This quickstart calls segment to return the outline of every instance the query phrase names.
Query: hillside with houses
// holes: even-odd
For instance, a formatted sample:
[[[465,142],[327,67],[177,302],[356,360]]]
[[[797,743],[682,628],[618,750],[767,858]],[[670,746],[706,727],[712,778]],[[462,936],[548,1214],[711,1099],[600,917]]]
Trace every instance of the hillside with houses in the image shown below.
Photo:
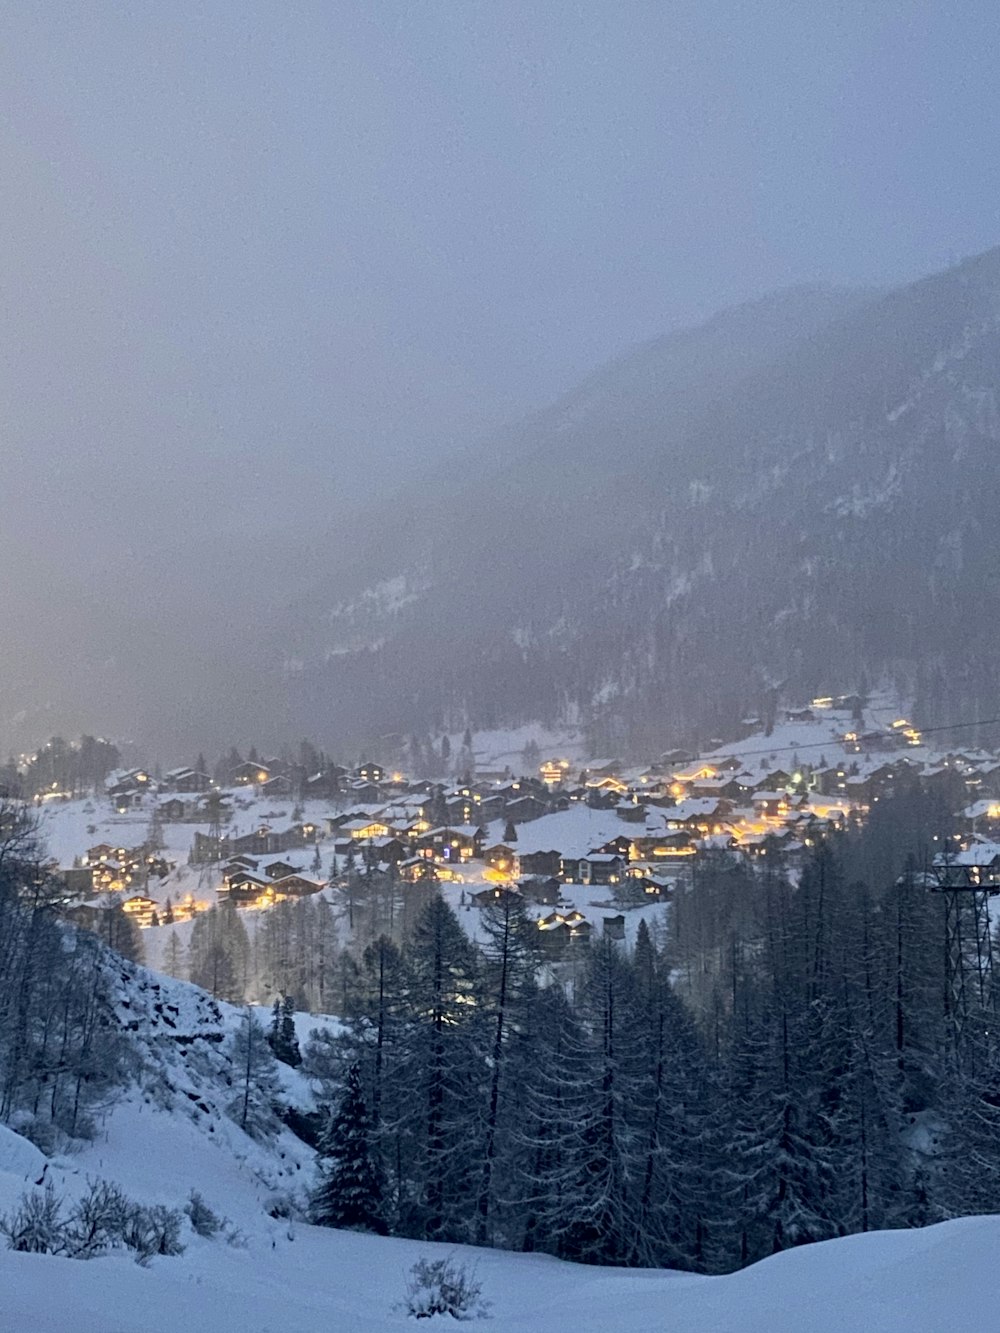
[[[239,959],[223,988],[226,998],[265,1000],[290,989],[288,969],[274,968],[269,909],[296,919],[325,958],[332,976],[317,980],[315,963],[301,958],[293,972],[302,1006],[328,1007],[337,954],[385,934],[403,940],[421,906],[438,893],[454,908],[473,939],[482,908],[508,898],[524,903],[535,921],[545,957],[558,971],[600,934],[633,943],[640,921],[661,926],[675,899],[693,892],[701,867],[721,864],[772,865],[794,878],[823,839],[861,825],[896,792],[919,789],[937,796],[957,822],[950,844],[935,850],[983,861],[1000,833],[1000,756],[975,747],[934,744],[889,699],[842,696],[784,709],[770,730],[756,729],[699,757],[674,752],[647,766],[583,757],[568,736],[567,753],[545,754],[534,740],[512,753],[492,736],[478,749],[473,735],[455,739],[455,765],[440,757],[450,738],[438,742],[437,769],[463,770],[454,776],[421,777],[368,760],[349,768],[324,759],[314,772],[287,760],[231,755],[214,766],[111,770],[89,795],[74,795],[46,782],[33,796],[55,872],[66,890],[66,915],[116,942],[126,927],[134,952],[179,977],[206,977],[197,964],[198,924],[235,909]],[[45,762],[28,767],[23,780],[44,774]]]

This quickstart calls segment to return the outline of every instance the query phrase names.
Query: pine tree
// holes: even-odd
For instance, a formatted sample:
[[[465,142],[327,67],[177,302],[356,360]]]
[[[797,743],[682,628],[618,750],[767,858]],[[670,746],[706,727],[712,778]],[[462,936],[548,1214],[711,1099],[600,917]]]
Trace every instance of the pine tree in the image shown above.
[[[511,1033],[525,1018],[526,1009],[534,993],[535,974],[540,960],[537,929],[522,900],[511,893],[504,893],[499,902],[484,909],[481,923],[485,934],[486,986],[484,990],[484,1014],[492,1027],[488,1100],[484,1120],[484,1136],[477,1211],[476,1243],[483,1246],[489,1240],[494,1198],[498,1131],[504,1117],[503,1099],[517,1094],[508,1077],[508,1055]]]
[[[296,1032],[294,1020],[294,1001],[291,995],[285,995],[282,1002],[279,1033],[280,1049],[276,1054],[280,1060],[294,1068],[301,1064],[302,1059]]]
[[[280,1085],[275,1058],[267,1041],[267,1035],[249,1007],[244,1012],[239,1026],[229,1042],[228,1051],[232,1064],[235,1095],[227,1108],[228,1114],[250,1137],[265,1138],[277,1130],[278,1122],[273,1108],[280,1092]]]
[[[165,969],[168,974],[182,980],[186,978],[186,970],[184,964],[184,950],[175,928],[168,937],[165,951],[164,962]]]
[[[243,1001],[247,987],[250,950],[248,936],[234,903],[227,903],[220,907],[213,907],[196,917],[192,931],[189,947],[189,977],[192,982],[211,992],[213,996],[237,1003]]]
[[[480,1114],[485,1073],[482,1033],[477,991],[477,962],[475,952],[452,910],[439,898],[434,898],[421,915],[407,949],[410,980],[411,1027],[404,1064],[399,1074],[406,1101],[397,1130],[412,1146],[412,1165],[408,1170],[409,1196],[400,1200],[401,1225],[412,1234],[422,1234],[429,1239],[454,1240],[469,1238],[477,1163],[481,1161]]]
[[[365,1101],[359,1065],[355,1063],[349,1069],[342,1099],[320,1143],[321,1179],[311,1198],[310,1213],[312,1219],[317,1225],[386,1234],[382,1179],[373,1142],[373,1127]]]

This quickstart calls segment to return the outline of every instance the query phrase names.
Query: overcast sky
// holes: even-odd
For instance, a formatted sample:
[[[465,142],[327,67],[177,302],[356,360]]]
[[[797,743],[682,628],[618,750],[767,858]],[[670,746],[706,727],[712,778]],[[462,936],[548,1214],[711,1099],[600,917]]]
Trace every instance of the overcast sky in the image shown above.
[[[150,605],[147,562],[208,527],[228,531],[285,514],[323,515],[342,491],[380,483],[551,398],[628,345],[774,287],[802,281],[878,284],[920,275],[998,242],[999,14],[995,0],[946,5],[920,0],[599,0],[352,0],[46,4],[7,0],[0,63],[3,206],[0,210],[4,486],[0,496],[16,605],[0,608],[26,627],[25,594],[42,597],[40,615]],[[19,671],[36,650],[6,642]]]

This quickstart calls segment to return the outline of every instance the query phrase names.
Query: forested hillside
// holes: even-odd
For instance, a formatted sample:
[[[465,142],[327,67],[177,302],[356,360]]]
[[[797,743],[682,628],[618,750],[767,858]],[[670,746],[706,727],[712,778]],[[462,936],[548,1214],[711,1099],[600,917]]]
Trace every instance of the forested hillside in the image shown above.
[[[798,696],[857,688],[886,677],[917,701],[926,722],[992,714],[996,688],[996,585],[989,531],[999,493],[1000,252],[992,251],[942,274],[884,295],[799,290],[719,316],[701,328],[654,343],[596,376],[575,394],[407,494],[405,507],[370,512],[339,556],[307,579],[308,596],[297,602],[275,639],[292,717],[324,721],[334,734],[355,737],[439,726],[582,718],[598,751],[719,735],[783,686]]]

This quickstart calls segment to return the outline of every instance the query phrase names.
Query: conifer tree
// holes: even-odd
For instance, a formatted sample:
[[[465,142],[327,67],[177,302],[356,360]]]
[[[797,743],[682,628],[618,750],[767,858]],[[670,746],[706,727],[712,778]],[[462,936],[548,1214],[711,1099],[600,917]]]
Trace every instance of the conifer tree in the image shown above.
[[[373,1141],[373,1129],[363,1090],[359,1064],[352,1064],[347,1075],[343,1096],[320,1143],[321,1174],[319,1183],[311,1198],[311,1218],[317,1225],[386,1234],[382,1178]]]
[[[412,1168],[408,1171],[409,1195],[400,1201],[403,1226],[432,1239],[468,1239],[477,1162],[482,1161],[480,1112],[485,1071],[482,1029],[477,1000],[477,955],[454,914],[441,898],[434,898],[422,913],[406,951],[410,977],[410,1036],[400,1077],[406,1101],[397,1130],[412,1146]]]
[[[227,1109],[229,1116],[251,1137],[266,1138],[279,1127],[273,1107],[281,1091],[275,1059],[267,1040],[267,1034],[248,1006],[228,1045],[228,1053],[232,1062],[234,1095]]]
[[[503,1116],[501,1098],[517,1094],[508,1081],[508,1048],[512,1030],[524,1020],[526,1007],[534,993],[535,974],[540,960],[537,929],[522,900],[513,893],[503,893],[498,903],[489,905],[482,913],[482,926],[487,939],[483,950],[485,958],[484,1014],[492,1028],[489,1062],[489,1088],[484,1123],[484,1134],[477,1211],[476,1243],[482,1245],[488,1242],[493,1202],[498,1130]]]

